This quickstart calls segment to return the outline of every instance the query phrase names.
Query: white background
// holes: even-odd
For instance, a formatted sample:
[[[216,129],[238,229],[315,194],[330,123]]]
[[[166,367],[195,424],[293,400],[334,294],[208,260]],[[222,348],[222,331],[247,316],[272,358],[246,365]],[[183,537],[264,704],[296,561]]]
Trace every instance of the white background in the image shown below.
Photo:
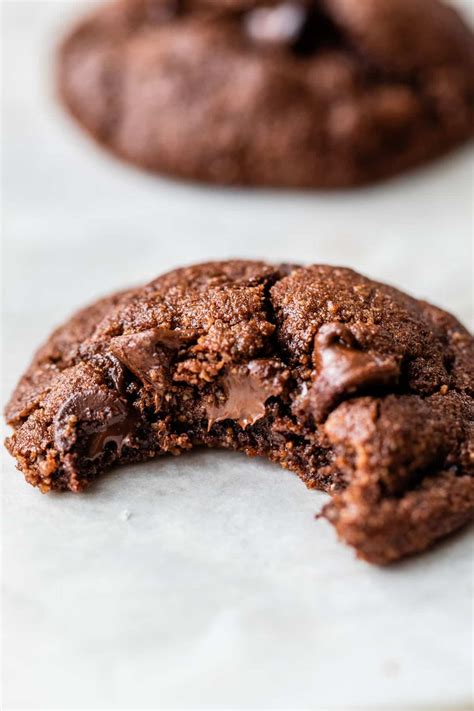
[[[382,570],[355,560],[352,551],[337,542],[332,527],[312,517],[326,499],[323,494],[307,491],[297,478],[268,463],[229,453],[203,452],[122,469],[102,478],[86,495],[43,495],[26,485],[7,455],[2,468],[3,508],[3,704],[6,709],[238,708],[277,709],[460,709],[469,707],[472,657],[472,530],[460,533],[425,555]],[[77,2],[2,2],[4,47],[3,142],[4,238],[3,398],[7,397],[41,339],[77,307],[117,288],[143,282],[176,265],[232,256],[345,264],[446,307],[472,327],[472,157],[467,149],[414,174],[371,189],[331,194],[217,190],[156,179],[117,163],[88,142],[55,104],[50,57],[61,26],[79,10]]]

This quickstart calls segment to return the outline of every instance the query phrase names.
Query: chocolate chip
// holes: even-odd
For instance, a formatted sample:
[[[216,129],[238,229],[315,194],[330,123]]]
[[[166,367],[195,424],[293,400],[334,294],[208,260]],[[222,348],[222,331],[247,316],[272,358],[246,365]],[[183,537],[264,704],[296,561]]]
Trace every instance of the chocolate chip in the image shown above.
[[[80,391],[70,396],[58,411],[54,419],[54,443],[57,449],[64,451],[70,450],[77,438],[79,429],[83,435],[93,434],[105,431],[122,423],[127,419],[128,411],[127,404],[111,391],[98,389]]]
[[[347,326],[338,322],[324,324],[316,335],[313,357],[316,376],[311,386],[299,406],[308,409],[317,423],[323,421],[335,405],[347,397],[371,388],[397,384],[400,376],[400,359],[396,356],[361,350],[353,333]]]
[[[111,340],[110,347],[112,354],[136,376],[141,380],[144,385],[150,387],[159,396],[163,393],[167,386],[172,353],[178,350],[192,338],[192,333],[175,331],[167,328],[152,328],[137,333],[116,337]]]

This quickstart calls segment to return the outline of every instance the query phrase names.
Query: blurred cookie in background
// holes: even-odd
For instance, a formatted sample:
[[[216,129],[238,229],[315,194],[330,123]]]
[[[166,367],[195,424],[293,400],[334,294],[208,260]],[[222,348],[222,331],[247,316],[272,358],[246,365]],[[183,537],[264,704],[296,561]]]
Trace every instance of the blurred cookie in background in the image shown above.
[[[455,10],[436,0],[327,0],[283,3],[248,0],[116,0],[95,10],[72,30],[60,47],[58,62],[59,92],[66,107],[96,140],[118,156],[145,169],[182,178],[219,184],[330,188],[357,186],[389,177],[441,155],[471,137],[474,124],[474,36]]]

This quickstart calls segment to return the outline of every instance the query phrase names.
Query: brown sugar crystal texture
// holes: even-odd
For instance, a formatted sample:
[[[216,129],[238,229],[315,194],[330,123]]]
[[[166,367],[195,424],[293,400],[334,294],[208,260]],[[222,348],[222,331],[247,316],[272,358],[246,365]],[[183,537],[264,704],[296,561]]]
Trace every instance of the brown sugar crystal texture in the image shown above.
[[[195,447],[227,448],[265,457],[298,474],[308,487],[319,488],[332,496],[322,513],[335,527],[340,538],[355,548],[359,557],[381,565],[426,548],[472,518],[474,505],[474,340],[454,317],[435,307],[346,269],[327,266],[272,266],[261,262],[232,261],[203,264],[170,272],[143,287],[113,295],[78,313],[52,334],[18,384],[5,413],[14,431],[6,444],[29,483],[42,489],[82,491],[95,477],[117,463],[139,462],[167,453],[178,454]]]
[[[98,142],[118,156],[145,169],[186,179],[222,184],[332,188],[360,185],[392,176],[442,154],[472,137],[474,122],[474,39],[471,31],[454,9],[436,0],[309,0],[297,2],[259,2],[255,0],[117,0],[96,9],[72,29],[61,45],[58,58],[58,90],[67,109]]]

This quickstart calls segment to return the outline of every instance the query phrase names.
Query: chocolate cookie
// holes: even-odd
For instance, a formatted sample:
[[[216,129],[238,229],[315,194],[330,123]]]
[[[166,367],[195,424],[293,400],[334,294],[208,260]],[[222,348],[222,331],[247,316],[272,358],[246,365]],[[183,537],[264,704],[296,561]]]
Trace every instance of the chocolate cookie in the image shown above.
[[[146,169],[184,178],[215,183],[326,188],[358,185],[390,176],[445,152],[471,136],[474,123],[474,38],[455,11],[436,0],[313,0],[275,4],[245,0],[118,0],[102,7],[80,23],[62,44],[59,57],[59,91],[66,106],[95,139],[119,156]]]
[[[346,269],[327,266],[272,266],[257,262],[231,261],[204,264],[173,271],[143,287],[111,296],[82,311],[53,333],[17,386],[5,413],[15,432],[6,444],[28,481],[45,492],[55,489],[83,490],[93,478],[114,464],[141,461],[168,452],[177,454],[197,446],[237,449],[251,455],[262,455],[297,473],[306,484],[333,495],[322,514],[334,524],[341,539],[352,545],[362,559],[381,564],[424,549],[471,519],[474,508],[474,340],[455,318],[437,308]]]

